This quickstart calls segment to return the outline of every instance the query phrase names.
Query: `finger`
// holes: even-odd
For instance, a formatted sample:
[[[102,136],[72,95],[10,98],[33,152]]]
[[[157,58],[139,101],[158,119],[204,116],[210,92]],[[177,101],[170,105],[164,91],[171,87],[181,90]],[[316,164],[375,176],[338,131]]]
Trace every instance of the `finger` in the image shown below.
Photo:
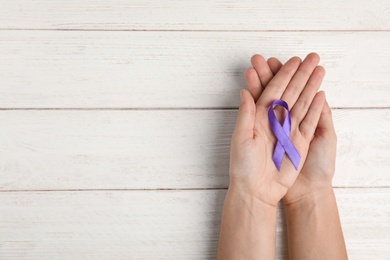
[[[318,64],[320,60],[319,54],[314,53],[309,53],[304,60],[299,67],[299,68],[292,79],[282,96],[282,99],[287,102],[291,110],[298,99],[301,93],[308,81],[314,70]]]
[[[257,101],[261,94],[263,90],[260,80],[256,71],[254,68],[248,68],[245,73],[245,77],[248,87],[249,91],[254,99],[256,101]]]
[[[268,59],[267,62],[273,74],[276,75],[277,73],[283,65],[277,58],[273,57],[272,57]]]
[[[333,120],[332,116],[332,112],[330,108],[328,103],[325,97],[325,100],[322,112],[321,113],[316,132],[316,135],[318,131],[318,134],[326,136],[327,135],[331,136],[336,137],[336,135]]]
[[[268,63],[266,61],[262,55],[257,54],[253,56],[252,55],[251,62],[252,64],[254,69],[255,69],[261,82],[261,85],[265,88],[273,77],[274,75],[269,67]]]
[[[319,89],[325,74],[325,69],[321,66],[317,66],[310,77],[307,83],[298,99],[293,107],[291,111],[291,116],[294,126],[294,121],[297,125],[302,121],[305,116],[314,97]]]
[[[258,106],[263,107],[268,107],[275,99],[280,99],[287,86],[300,65],[301,61],[300,57],[293,57],[285,63],[271,81],[270,81],[260,97],[258,103],[257,101]]]
[[[239,109],[234,132],[235,135],[240,134],[238,135],[243,135],[243,137],[249,137],[253,138],[253,131],[255,119],[255,115],[256,111],[255,103],[252,96],[246,89],[242,89],[240,93],[241,95],[241,103]]]
[[[311,103],[308,111],[305,117],[301,123],[299,127],[299,129],[303,137],[307,140],[311,140],[314,134],[320,119],[321,113],[323,109],[325,101],[325,96],[324,92],[321,91],[316,94]]]

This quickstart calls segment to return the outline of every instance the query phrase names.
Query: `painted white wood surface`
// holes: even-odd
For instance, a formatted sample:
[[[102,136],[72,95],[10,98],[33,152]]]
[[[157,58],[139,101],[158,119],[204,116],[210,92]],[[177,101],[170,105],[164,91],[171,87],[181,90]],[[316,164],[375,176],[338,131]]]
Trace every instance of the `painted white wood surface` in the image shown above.
[[[194,32],[124,32],[102,31],[25,31],[0,31],[0,75],[1,83],[0,107],[5,108],[129,108],[193,107],[214,108],[238,107],[238,90],[246,86],[243,73],[250,66],[249,57],[255,53],[261,53],[266,57],[275,56],[285,61],[294,54],[303,58],[308,52],[317,51],[322,57],[321,64],[327,69],[327,75],[321,89],[326,91],[332,107],[390,107],[390,54],[388,46],[390,39],[390,32]]]
[[[323,86],[332,107],[339,139],[336,176],[334,184],[350,259],[390,259],[390,176],[390,51],[390,2],[386,0],[273,1],[257,0],[233,1],[117,0],[113,1],[91,0],[80,1],[40,0],[2,1],[0,5],[0,110],[0,130],[0,259],[215,259],[222,205],[228,182],[229,143],[237,111],[233,109],[217,110],[221,108],[238,108],[238,89],[245,87],[243,73],[252,54],[261,52],[265,57],[276,56],[284,61],[293,55],[304,56],[313,50],[319,53],[327,73]],[[278,259],[287,259],[287,243],[283,210],[279,207],[277,233]]]
[[[344,0],[312,1],[308,0],[292,1],[278,0],[274,1],[258,0],[233,1],[229,0],[208,0],[188,1],[166,0],[117,0],[113,1],[93,0],[66,0],[21,0],[17,1],[4,1],[1,6],[0,29],[55,29],[132,30],[386,30],[390,29],[390,2],[386,0]]]
[[[9,110],[0,112],[0,122],[8,122],[0,128],[0,190],[28,190],[101,189],[212,188],[226,188],[228,184],[229,147],[237,110],[136,110],[102,111],[90,110],[76,111],[62,110],[40,111]],[[333,111],[338,137],[337,172],[333,182],[335,187],[381,187],[390,185],[390,165],[388,144],[390,143],[390,112],[386,109],[338,109]]]
[[[225,190],[178,190],[176,191],[101,191],[17,192],[0,192],[0,246],[0,259],[215,259],[219,229],[219,225]],[[370,189],[335,189],[350,259],[387,259],[390,254],[390,239],[388,235],[390,231],[390,209],[382,206],[390,203],[389,189]],[[287,259],[286,235],[285,220],[279,207],[277,235],[277,259]]]

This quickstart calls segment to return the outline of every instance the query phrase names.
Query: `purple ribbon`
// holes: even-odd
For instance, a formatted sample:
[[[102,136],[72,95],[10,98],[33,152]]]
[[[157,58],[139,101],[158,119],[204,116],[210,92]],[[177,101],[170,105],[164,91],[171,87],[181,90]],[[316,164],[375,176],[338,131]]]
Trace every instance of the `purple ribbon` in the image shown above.
[[[288,105],[285,101],[281,100],[275,100],[271,105],[268,111],[268,115],[271,127],[272,130],[277,139],[277,143],[274,151],[273,158],[272,158],[278,170],[280,171],[281,166],[284,153],[286,153],[297,170],[300,162],[300,157],[299,153],[292,142],[290,138],[291,128],[291,122],[290,113]],[[287,114],[282,126],[279,122],[275,115],[274,110],[274,106],[279,105],[283,107],[287,110]]]

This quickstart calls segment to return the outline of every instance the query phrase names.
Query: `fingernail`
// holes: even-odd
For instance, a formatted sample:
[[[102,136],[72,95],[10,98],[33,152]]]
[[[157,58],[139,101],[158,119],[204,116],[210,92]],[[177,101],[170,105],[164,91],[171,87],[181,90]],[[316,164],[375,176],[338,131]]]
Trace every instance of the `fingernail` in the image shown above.
[[[243,91],[245,90],[241,89],[240,92],[240,99],[242,102],[243,98]]]

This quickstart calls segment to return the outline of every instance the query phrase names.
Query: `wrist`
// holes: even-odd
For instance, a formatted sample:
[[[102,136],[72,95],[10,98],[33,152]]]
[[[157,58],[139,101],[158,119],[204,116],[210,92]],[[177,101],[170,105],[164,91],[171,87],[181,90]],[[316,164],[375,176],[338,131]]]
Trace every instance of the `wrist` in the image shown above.
[[[330,185],[328,188],[320,189],[310,193],[291,203],[285,204],[285,208],[288,239],[289,243],[289,254],[292,259],[347,259],[344,240],[342,232],[336,199],[333,189]]]
[[[311,208],[311,206],[315,205],[319,205],[323,202],[329,200],[327,199],[332,198],[334,197],[334,193],[333,188],[331,184],[328,185],[320,187],[313,187],[309,188],[299,196],[291,200],[284,200],[284,205],[286,209],[286,210],[293,209],[300,209]]]
[[[234,183],[230,182],[228,190],[227,198],[234,198],[235,201],[240,201],[246,205],[250,205],[251,207],[252,208],[261,209],[264,211],[275,211],[276,213],[277,206],[279,201],[271,201],[268,199],[266,199],[266,196],[262,196],[259,192],[253,192],[249,189],[242,187],[241,186]]]
[[[284,204],[291,204],[300,200],[304,200],[308,198],[317,196],[321,196],[321,194],[326,193],[330,190],[333,190],[332,183],[332,177],[326,176],[319,174],[311,172],[310,174],[305,174],[305,172],[301,171],[297,179],[291,188],[287,192],[283,198]]]
[[[235,186],[230,186],[226,195],[222,214],[222,218],[220,230],[220,239],[218,249],[218,259],[275,259],[276,227],[276,208],[258,200],[258,198],[243,190],[239,189]]]

